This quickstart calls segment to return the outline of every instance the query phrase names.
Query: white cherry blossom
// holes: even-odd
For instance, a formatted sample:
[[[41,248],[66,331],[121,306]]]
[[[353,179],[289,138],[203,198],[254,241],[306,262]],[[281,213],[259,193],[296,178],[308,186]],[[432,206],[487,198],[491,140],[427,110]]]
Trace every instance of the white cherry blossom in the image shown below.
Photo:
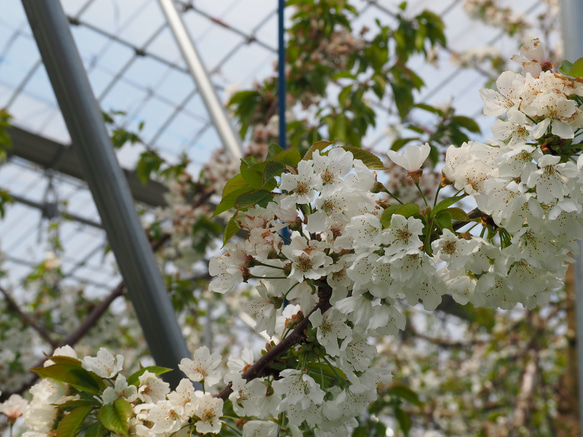
[[[86,357],[82,360],[83,366],[86,370],[92,371],[104,378],[113,378],[122,370],[124,358],[123,355],[119,354],[114,357],[110,351],[103,347],[99,349],[96,357]]]
[[[352,331],[346,323],[346,316],[337,309],[333,308],[322,315],[320,308],[310,315],[310,321],[313,327],[317,329],[317,338],[320,344],[326,348],[326,352],[332,356],[338,356],[345,343],[351,340]],[[342,347],[338,345],[342,341]]]
[[[180,369],[191,381],[196,382],[202,381],[207,386],[213,386],[219,382],[221,378],[219,370],[217,369],[222,359],[218,353],[211,354],[209,350],[206,346],[202,346],[195,351],[192,359],[184,358],[181,361],[178,366]]]
[[[400,153],[389,149],[387,153],[390,159],[395,163],[411,172],[413,172],[421,168],[421,167],[429,155],[431,149],[430,144],[426,143],[420,146],[409,144],[406,146],[404,151]]]
[[[208,433],[218,434],[220,431],[222,426],[222,422],[220,418],[223,414],[223,400],[219,398],[214,397],[209,394],[204,394],[199,391],[195,391],[196,399],[194,410],[194,414],[198,419],[195,424],[196,431],[203,434]]]
[[[510,108],[520,105],[520,94],[524,85],[524,76],[513,72],[507,71],[502,73],[496,81],[497,91],[489,89],[480,89],[480,95],[485,104],[483,111],[485,115],[494,116],[498,116],[507,112]]]

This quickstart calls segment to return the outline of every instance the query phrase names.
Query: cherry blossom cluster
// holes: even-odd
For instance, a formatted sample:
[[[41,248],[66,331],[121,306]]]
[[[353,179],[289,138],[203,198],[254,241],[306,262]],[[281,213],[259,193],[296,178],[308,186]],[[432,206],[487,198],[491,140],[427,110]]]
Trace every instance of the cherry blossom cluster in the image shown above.
[[[529,26],[524,14],[514,12],[511,8],[502,6],[498,0],[466,0],[463,5],[466,12],[471,18],[483,20],[485,24],[503,29],[511,34],[518,33],[523,33]]]
[[[399,305],[406,300],[411,306],[421,302],[426,310],[435,310],[446,292],[460,303],[512,309],[518,302],[528,307],[549,301],[552,291],[560,287],[569,253],[577,251],[576,239],[583,238],[581,145],[576,142],[583,126],[581,80],[553,72],[539,41],[534,39],[513,59],[523,65],[523,73],[504,72],[497,81],[497,90],[482,90],[486,116],[507,115],[492,128],[494,138],[485,143],[473,141],[447,150],[443,184],[435,190],[424,188],[423,166],[432,148],[408,144],[404,151],[387,153],[394,164],[406,169],[423,202],[400,198],[390,182],[382,183],[383,162],[369,152],[325,142],[316,143],[302,159],[284,151],[269,153],[266,161],[246,160],[241,167],[243,173],[227,183],[222,203],[238,209],[226,228],[243,232],[225,245],[225,254],[209,260],[210,290],[225,295],[244,283],[254,284],[258,295],[244,309],[256,318],[256,330],[273,337],[258,362],[248,350],[239,358],[230,357],[225,374],[219,372],[220,357],[201,347],[191,360],[184,359],[179,366],[186,376],[174,391],[158,377],[160,368],[146,368],[126,378],[121,373],[124,358],[101,349],[97,355],[79,360],[70,348],[58,350],[44,368],[34,370],[44,379],[31,390],[33,399],[23,411],[28,437],[46,435],[74,412],[63,413],[80,405],[83,390],[93,395],[93,408],[100,410],[93,422],[110,431],[135,435],[189,435],[193,432],[216,434],[234,422],[225,415],[236,414],[243,436],[283,435],[298,436],[309,430],[319,437],[346,435],[357,425],[356,419],[377,397],[377,385],[391,381],[389,369],[371,367],[377,351],[368,338],[397,334],[407,323]],[[122,431],[106,418],[112,408],[125,420]],[[447,185],[458,191],[446,197],[439,196]],[[64,371],[74,366],[74,378],[84,377],[82,385]],[[0,410],[8,416],[13,399]],[[89,410],[81,422],[92,421]]]
[[[448,233],[450,239],[437,243],[439,260],[446,261],[443,271],[448,284],[456,293],[457,297],[465,296],[475,304],[497,305],[508,308],[519,302],[530,306],[547,301],[551,290],[560,286],[559,279],[563,277],[569,252],[577,252],[576,240],[583,237],[581,186],[583,182],[580,170],[583,164],[577,139],[583,126],[583,114],[580,108],[583,84],[580,80],[551,71],[552,65],[546,61],[544,47],[538,40],[533,40],[512,59],[522,64],[524,73],[503,72],[496,82],[497,90],[481,90],[481,96],[485,103],[484,114],[494,116],[506,115],[506,120],[497,120],[492,129],[494,138],[487,143],[471,142],[459,148],[450,147],[447,152],[444,173],[457,189],[462,190],[474,198],[480,211],[490,216],[492,229],[496,229],[505,242],[500,249],[474,237],[463,242]],[[468,268],[467,261],[482,251],[482,267]],[[464,257],[466,261],[460,263],[458,256]],[[473,275],[461,275],[469,270]],[[464,256],[471,252],[470,258]]]
[[[343,147],[317,150],[294,169],[281,175],[272,201],[265,206],[249,207],[235,216],[239,227],[248,233],[245,239],[227,244],[225,256],[210,260],[209,272],[216,277],[209,288],[224,294],[243,282],[257,279],[259,296],[247,309],[257,317],[257,328],[273,336],[281,309],[298,308],[300,318],[307,316],[332,365],[349,374],[365,371],[351,360],[351,344],[373,336],[393,334],[404,327],[405,319],[395,303],[404,298],[413,305],[421,301],[427,310],[435,309],[446,291],[462,304],[469,302],[477,306],[513,308],[518,302],[530,307],[549,301],[552,291],[560,287],[570,252],[576,251],[576,238],[583,238],[581,217],[581,146],[574,141],[583,126],[580,108],[581,80],[552,72],[541,43],[535,39],[512,59],[522,64],[525,73],[504,72],[497,81],[498,90],[482,90],[486,115],[508,115],[506,120],[498,120],[493,129],[494,139],[487,143],[469,142],[458,148],[451,146],[447,152],[444,184],[452,184],[458,190],[455,196],[423,205],[404,204],[379,182],[375,173]],[[409,175],[417,185],[430,147],[409,145],[403,153],[389,152],[390,159],[409,171]],[[318,290],[330,288],[329,311],[318,309]],[[478,208],[468,213],[451,205],[473,198]],[[292,231],[288,239],[280,233],[286,227]]]
[[[29,401],[16,394],[0,405],[0,412],[13,424],[22,416],[23,437],[37,437],[49,435],[70,415],[75,417],[74,433],[95,427],[118,434],[138,436],[190,436],[193,432],[218,434],[225,425],[223,396],[219,393],[211,394],[219,383],[229,384],[228,403],[237,416],[250,418],[239,423],[243,436],[276,436],[282,425],[271,419],[286,411],[285,429],[290,433],[285,435],[302,436],[300,425],[305,422],[323,429],[318,435],[332,436],[334,431],[348,432],[347,425],[356,426],[354,409],[361,410],[376,398],[375,384],[391,379],[383,369],[368,369],[368,358],[360,360],[361,374],[352,381],[350,387],[334,385],[325,391],[306,370],[287,369],[282,371],[278,380],[271,378],[258,378],[247,381],[240,375],[253,363],[253,353],[248,349],[243,350],[241,357],[230,357],[227,371],[220,370],[221,358],[218,353],[211,354],[206,347],[198,348],[191,359],[183,359],[178,367],[185,375],[174,391],[159,377],[166,369],[155,367],[146,367],[126,378],[122,373],[124,359],[123,355],[114,355],[103,347],[96,354],[79,360],[73,348],[66,346],[56,350],[54,354],[37,373],[45,377],[29,390],[33,398]],[[353,345],[352,361],[357,362],[371,347],[362,341]],[[79,420],[80,412],[74,408],[87,408]],[[87,380],[95,382],[97,389],[93,389]],[[116,416],[109,417],[112,408]]]
[[[206,389],[215,386],[222,378],[217,368],[221,362],[219,354],[210,354],[206,347],[196,350],[192,359],[183,359],[178,366],[186,376],[174,390],[170,390],[169,384],[157,376],[165,369],[147,367],[127,378],[122,375],[124,357],[119,354],[115,356],[105,348],[101,348],[95,357],[89,356],[79,360],[74,350],[67,346],[57,349],[52,357],[44,363],[44,368],[52,377],[43,379],[31,388],[32,399],[28,402],[19,395],[13,395],[0,406],[0,412],[14,422],[18,417],[23,416],[24,437],[34,437],[50,435],[64,419],[63,410],[84,405],[100,412],[87,419],[84,429],[97,425],[118,435],[151,436],[189,436],[195,431],[201,434],[212,433],[217,434],[222,428],[223,400],[208,393]],[[87,378],[93,378],[99,388],[97,394],[88,390]],[[103,410],[112,404],[116,415],[111,421]],[[77,369],[75,376],[68,377],[63,366]],[[76,434],[83,419],[74,430]],[[88,400],[88,392],[95,395]],[[198,390],[193,383],[199,383]],[[90,408],[84,415],[89,416]]]

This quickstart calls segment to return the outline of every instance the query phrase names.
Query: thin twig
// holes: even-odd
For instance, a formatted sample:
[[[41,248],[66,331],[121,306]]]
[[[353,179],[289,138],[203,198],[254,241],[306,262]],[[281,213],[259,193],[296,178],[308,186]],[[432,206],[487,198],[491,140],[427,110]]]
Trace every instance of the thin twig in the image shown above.
[[[484,214],[477,208],[475,208],[467,214],[470,219],[469,221],[460,221],[454,222],[452,226],[454,230],[458,230],[464,226],[470,223],[475,219],[482,216]]]
[[[327,285],[319,288],[318,292],[319,302],[301,322],[296,327],[289,335],[265,354],[254,364],[243,373],[242,377],[248,381],[269,374],[269,367],[275,360],[279,356],[297,344],[304,342],[306,337],[304,332],[308,325],[309,321],[309,316],[317,310],[320,309],[322,313],[326,312],[331,306],[329,300],[333,290]],[[233,391],[231,382],[226,387],[221,390],[216,396],[221,399],[226,400]]]
[[[56,347],[57,343],[51,336],[50,332],[44,327],[40,325],[30,316],[23,311],[16,302],[4,288],[0,286],[0,291],[3,295],[8,305],[8,308],[11,309],[17,313],[23,321],[39,333],[40,336],[44,339],[54,348]]]
[[[466,348],[471,347],[485,343],[485,341],[479,340],[472,340],[467,342],[450,340],[445,338],[432,337],[422,333],[418,331],[410,324],[407,328],[414,336],[427,341],[431,342],[439,347],[449,349]]]

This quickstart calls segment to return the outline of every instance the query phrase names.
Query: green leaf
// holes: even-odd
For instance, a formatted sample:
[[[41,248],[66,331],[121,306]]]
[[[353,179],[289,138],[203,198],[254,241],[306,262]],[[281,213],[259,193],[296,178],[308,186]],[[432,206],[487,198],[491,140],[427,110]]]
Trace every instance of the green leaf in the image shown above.
[[[107,124],[113,124],[114,122],[114,120],[111,115],[106,112],[102,111],[101,111],[104,121]],[[564,62],[566,62],[565,60]]]
[[[255,156],[248,156],[250,157],[241,158],[240,171],[241,171],[250,167],[258,163],[259,162]]]
[[[331,80],[336,80],[345,78],[352,79],[356,79],[356,75],[347,71],[342,71],[332,76]],[[289,2],[288,5],[289,7]]]
[[[425,44],[425,39],[427,35],[427,28],[423,23],[419,23],[419,26],[415,34],[414,43],[415,49],[419,52],[423,51]]]
[[[95,422],[87,427],[84,437],[102,437],[103,433],[104,433],[105,429],[99,422]]]
[[[247,186],[247,188],[243,188],[236,191],[230,193],[222,198],[221,202],[217,206],[213,215],[214,217],[223,212],[236,207],[236,202],[239,197],[240,196],[246,193],[249,193],[253,191],[252,187]]]
[[[265,189],[264,187],[271,182],[275,182],[275,177],[280,175],[285,169],[285,165],[280,162],[271,161],[266,164],[264,169],[262,178],[263,182],[262,186],[259,188]],[[273,189],[275,186],[274,187],[269,189]]]
[[[248,192],[243,193],[236,198],[234,203],[234,207],[239,209],[247,208],[256,205],[266,205],[269,200],[273,198],[273,194],[269,191],[263,190]]]
[[[64,409],[69,409],[88,406],[97,407],[101,406],[101,404],[99,400],[98,400],[94,397],[87,399],[77,399],[65,402],[61,404],[59,404],[60,407]]]
[[[436,43],[440,43],[444,48],[447,44],[446,37],[445,38],[444,30],[445,26],[441,18],[436,14],[428,10],[424,10],[423,12],[416,17],[420,23],[424,21],[427,32],[427,36],[433,47]]]
[[[56,364],[69,364],[76,365],[82,368],[82,364],[81,360],[72,357],[57,355],[58,356],[47,357]]]
[[[224,197],[234,192],[239,191],[244,188],[250,188],[248,184],[245,180],[241,174],[238,174],[227,182],[223,190],[222,197]]]
[[[407,125],[406,127],[407,129],[417,133],[423,135],[426,133],[424,129],[418,126],[412,125]]]
[[[402,120],[404,120],[409,113],[414,103],[413,95],[410,87],[404,86],[391,82],[391,86],[393,91],[393,98],[397,107],[397,109]]]
[[[261,187],[264,183],[263,176],[263,171],[268,162],[261,162],[245,168],[242,165],[241,170],[241,174],[250,187],[255,190]]]
[[[237,197],[241,194],[245,192],[252,191],[252,188],[240,173],[227,182],[223,190],[222,197],[221,201],[217,207],[212,217],[214,217],[221,213],[234,207],[234,203]]]
[[[462,221],[470,221],[471,219],[463,209],[459,208],[455,207],[457,208],[449,208],[444,211],[448,211],[451,215],[453,220]]]
[[[152,150],[147,150],[140,155],[140,158],[136,166],[136,175],[141,182],[145,185],[150,178],[151,173],[159,170],[161,166],[165,161],[158,153]]]
[[[452,221],[452,214],[447,210],[445,210],[440,212],[435,216],[435,221],[436,219],[437,223],[441,229],[448,229],[453,232]]]
[[[341,107],[345,107],[345,104],[348,97],[352,89],[352,85],[348,85],[341,90],[338,96],[338,102]]]
[[[461,126],[470,132],[476,133],[480,133],[482,131],[481,130],[478,124],[471,118],[463,116],[454,116],[451,121]]]
[[[295,168],[301,160],[301,155],[297,149],[287,149],[277,154],[270,158],[270,161],[277,162],[290,166]]]
[[[570,61],[566,60],[563,60],[559,68],[559,71],[564,74],[568,76],[570,72],[573,66],[573,65]]]
[[[570,72],[569,71],[569,76],[578,77],[583,77],[583,58],[579,58],[574,62]]]
[[[173,370],[174,369],[164,367],[156,366],[148,366],[142,368],[131,375],[127,378],[127,385],[139,385],[139,378],[147,371],[153,373],[157,376],[164,374]]]
[[[4,218],[5,217],[6,207],[7,204],[13,204],[14,200],[11,195],[7,191],[3,190],[0,189],[0,218]],[[0,161],[1,163],[1,158]]]
[[[74,437],[77,433],[80,427],[83,423],[94,407],[92,406],[80,406],[64,416],[62,420],[59,423],[57,430],[56,437]]]
[[[236,218],[237,214],[234,214],[231,218],[227,224],[224,231],[223,240],[223,248],[228,242],[239,230],[240,229],[239,224]]]
[[[443,116],[443,110],[440,109],[435,107],[428,104],[420,103],[418,103],[414,105],[416,107],[435,114],[440,115],[438,116]]]
[[[255,111],[262,97],[258,91],[252,90],[244,90],[246,91],[241,91],[233,95],[228,103],[228,106],[234,106],[234,114],[239,119],[241,126],[239,131],[241,138],[244,138],[255,114]]]
[[[449,207],[465,197],[467,196],[463,195],[461,196],[454,196],[443,200],[436,205],[431,212],[431,217],[432,217],[436,216],[439,212],[449,208]]]
[[[380,74],[374,74],[372,78],[376,86],[377,87],[372,89],[380,100],[384,96],[386,85],[386,77]]]
[[[30,369],[42,378],[48,378],[67,383],[81,391],[93,394],[99,394],[101,390],[105,385],[99,376],[82,368],[80,364],[73,364],[61,363],[45,367],[34,368]]]
[[[403,205],[402,204],[398,210],[397,208],[396,214],[402,215],[406,218],[408,218],[417,214],[419,214],[420,210],[420,208],[417,204],[413,203],[407,203]]]
[[[383,212],[380,220],[383,227],[383,228],[387,228],[390,226],[390,222],[393,214],[403,205],[399,204],[395,204],[397,205],[392,205],[386,208]]]
[[[344,114],[337,114],[334,116],[329,116],[324,119],[328,127],[329,131],[329,137],[337,141],[345,142],[346,138],[346,124],[347,120]]]
[[[338,384],[338,378],[346,378],[345,374],[340,369],[336,367],[332,367],[326,364],[314,364],[307,364],[305,368],[306,368],[309,374],[323,387],[330,387]]]
[[[390,206],[384,210],[380,220],[384,228],[389,227],[393,215],[396,214],[404,216],[406,218],[419,214],[420,208],[417,204],[413,203],[407,203],[402,205],[400,204]]]
[[[407,386],[399,383],[395,383],[387,390],[387,394],[393,397],[397,397],[407,401],[419,407],[421,407],[423,404],[419,398],[417,393]]]
[[[386,436],[387,434],[387,429],[385,425],[382,422],[378,421],[379,422],[374,422],[373,421],[372,426],[374,428],[375,434],[373,435],[378,436]]]
[[[401,148],[407,144],[412,141],[416,141],[420,139],[419,137],[407,137],[405,138],[400,138],[394,141],[391,147],[391,150],[396,151],[400,150]]]
[[[231,106],[235,104],[238,104],[250,99],[256,98],[260,96],[259,92],[252,90],[244,90],[236,93],[232,96],[227,104],[227,106]]]
[[[136,133],[127,131],[127,130],[121,128],[113,130],[111,138],[112,142],[115,149],[121,149],[128,141],[132,145],[143,141],[141,139]],[[141,124],[143,128],[143,123],[141,123]]]
[[[405,436],[406,437],[408,437],[412,424],[411,418],[407,412],[400,408],[396,407],[395,410],[395,416],[399,425]]]
[[[105,428],[110,431],[124,436],[128,436],[128,431],[133,410],[131,404],[126,400],[122,398],[118,398],[115,402],[105,405],[99,410],[98,419]]]
[[[354,158],[362,161],[369,169],[376,170],[384,170],[386,169],[381,160],[374,154],[366,150],[350,146],[340,146],[344,149],[352,153]]]
[[[312,158],[313,152],[317,150],[321,152],[334,143],[329,141],[318,141],[313,144],[308,151],[307,151],[302,159],[304,160],[308,160]]]
[[[276,144],[273,144],[269,145],[268,153],[265,160],[268,161],[274,156],[280,153],[286,151],[282,147]]]
[[[583,58],[578,58],[573,64],[571,69],[569,73],[570,76],[578,78],[583,76]]]

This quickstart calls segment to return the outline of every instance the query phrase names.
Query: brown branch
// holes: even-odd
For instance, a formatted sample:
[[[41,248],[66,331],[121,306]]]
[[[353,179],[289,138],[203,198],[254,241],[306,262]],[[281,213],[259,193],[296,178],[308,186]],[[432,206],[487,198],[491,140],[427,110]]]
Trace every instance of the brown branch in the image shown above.
[[[194,201],[192,202],[191,207],[196,208],[201,206],[217,191],[213,188],[206,191],[202,191],[201,195]]]
[[[93,309],[89,315],[77,329],[72,333],[60,342],[58,346],[62,346],[66,345],[73,346],[93,327],[106,311],[114,300],[118,297],[123,295],[125,284],[123,279],[110,293],[107,297],[96,306]]]
[[[470,219],[469,221],[460,221],[454,222],[452,226],[455,231],[470,223],[475,219],[480,217],[484,215],[478,208],[475,208],[467,214]]]
[[[98,321],[108,308],[114,299],[122,295],[125,287],[124,281],[121,281],[102,302],[95,306],[91,312],[81,325],[72,333],[64,339],[57,343],[55,342],[51,343],[52,350],[49,355],[52,355],[57,348],[65,345],[74,346],[94,325]],[[37,374],[33,374],[33,377],[18,389],[9,393],[8,392],[0,394],[0,402],[6,399],[12,394],[21,394],[31,387],[39,378]],[[47,358],[43,358],[36,364],[31,367],[42,367]]]
[[[556,424],[557,432],[553,434],[557,437],[580,437],[579,406],[583,399],[579,399],[578,392],[578,353],[577,348],[582,347],[576,335],[576,325],[580,322],[576,320],[576,300],[574,264],[570,264],[568,268],[565,280],[566,297],[557,307],[566,312],[567,328],[565,335],[567,342],[566,349],[562,354],[565,361],[565,366],[561,373],[560,378],[555,387],[557,410],[557,414],[553,421],[548,422]]]
[[[513,417],[513,428],[517,430],[526,425],[528,419],[532,408],[532,396],[535,386],[535,380],[538,373],[538,351],[534,348],[529,351],[527,360],[521,379],[520,391],[516,401],[516,406]]]
[[[0,286],[0,291],[4,297],[7,303],[9,309],[11,309],[18,314],[21,319],[32,328],[39,333],[40,336],[44,339],[54,348],[56,347],[57,343],[51,336],[50,332],[44,327],[40,325],[30,316],[23,311],[16,302],[4,288]]]
[[[424,340],[428,341],[437,346],[446,349],[455,349],[466,348],[482,344],[486,341],[476,340],[471,340],[466,342],[449,340],[444,338],[432,337],[422,333],[415,329],[412,324],[408,324],[407,328],[414,336]]]
[[[292,332],[279,343],[271,349],[254,364],[243,373],[242,377],[248,381],[269,374],[269,368],[276,358],[297,344],[304,342],[306,338],[304,332],[308,325],[309,321],[309,316],[319,309],[324,313],[331,307],[329,300],[333,290],[327,285],[319,287],[318,293],[319,302],[301,322],[296,327]],[[221,399],[226,400],[233,391],[231,382],[226,387],[221,390],[216,396]]]

